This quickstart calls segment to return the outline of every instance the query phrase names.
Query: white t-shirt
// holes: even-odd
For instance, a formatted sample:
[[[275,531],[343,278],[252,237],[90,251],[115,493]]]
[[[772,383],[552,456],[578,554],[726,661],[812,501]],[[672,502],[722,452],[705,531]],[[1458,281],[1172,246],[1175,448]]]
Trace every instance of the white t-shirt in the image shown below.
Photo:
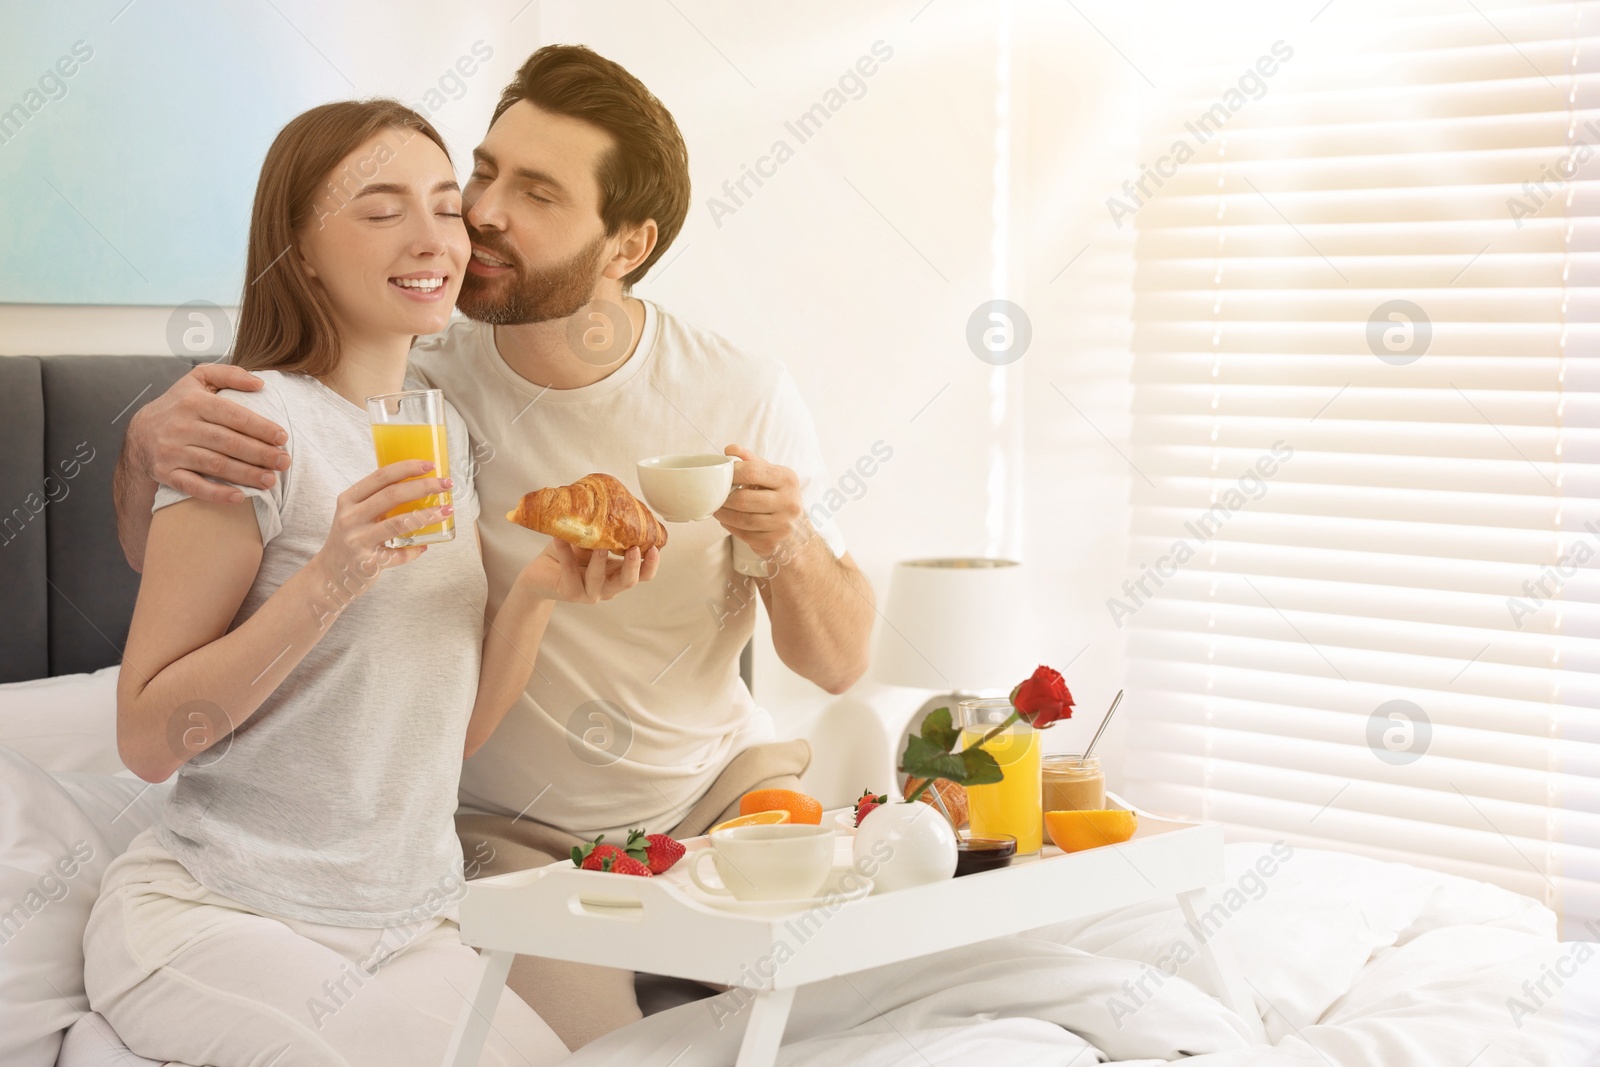
[[[758,596],[754,581],[733,570],[731,535],[710,518],[693,523],[670,523],[657,577],[599,605],[557,604],[527,687],[490,740],[464,764],[460,797],[465,810],[528,817],[589,838],[643,826],[651,832],[670,831],[739,750],[773,738],[772,721],[754,702],[738,673],[738,656],[753,632]],[[545,389],[517,375],[498,354],[492,326],[461,321],[413,348],[412,367],[447,396],[466,421],[473,441],[490,609],[498,610],[519,570],[542,550],[548,539],[504,518],[526,492],[600,472],[613,475],[639,496],[636,461],[665,453],[720,453],[731,443],[797,472],[808,509],[824,489],[825,469],[813,424],[793,381],[779,360],[750,355],[646,302],[644,326],[633,356],[604,380],[574,390]],[[812,517],[813,524],[837,556],[845,552],[842,538],[832,521]]]
[[[458,528],[454,540],[433,544],[414,562],[387,570],[358,598],[337,587],[324,589],[315,611],[330,616],[348,602],[320,639],[242,726],[180,767],[155,836],[203,885],[265,913],[327,924],[367,928],[419,921],[445,910],[462,891],[463,858],[454,823],[462,750],[479,680],[486,581],[472,530],[478,507],[469,471],[454,459],[469,449],[465,425],[447,405],[446,422]],[[306,374],[256,371],[264,386],[257,391],[219,393],[284,427],[294,462],[271,489],[239,485],[254,506],[263,547],[259,570],[229,629],[242,625],[325,545],[340,492],[378,468],[367,413]],[[215,714],[194,718],[180,705],[170,732],[218,727]],[[156,493],[153,511],[185,499],[187,494],[163,485]]]

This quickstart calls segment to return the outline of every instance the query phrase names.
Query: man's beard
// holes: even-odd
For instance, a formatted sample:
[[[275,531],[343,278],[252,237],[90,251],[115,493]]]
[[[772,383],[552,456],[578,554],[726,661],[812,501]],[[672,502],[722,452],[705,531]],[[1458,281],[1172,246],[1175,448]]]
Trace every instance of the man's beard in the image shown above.
[[[465,272],[456,307],[468,318],[491,325],[523,325],[568,318],[591,302],[599,278],[605,239],[604,234],[563,263],[541,271],[529,268],[513,253],[502,247],[500,241],[484,240],[481,231],[470,233],[474,241],[494,256],[512,265],[513,272],[490,278]]]

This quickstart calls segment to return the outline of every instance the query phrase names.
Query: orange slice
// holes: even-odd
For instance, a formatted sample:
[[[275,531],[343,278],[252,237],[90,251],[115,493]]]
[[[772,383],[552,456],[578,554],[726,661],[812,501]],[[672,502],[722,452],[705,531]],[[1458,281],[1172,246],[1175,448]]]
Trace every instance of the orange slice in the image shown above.
[[[785,824],[791,821],[790,813],[785,810],[770,810],[748,814],[744,814],[713,826],[708,833],[714,833],[721,830],[749,826]]]
[[[776,810],[786,811],[793,823],[815,825],[820,824],[823,809],[821,803],[815,798],[800,792],[787,789],[770,788],[756,790],[742,795],[740,802],[740,816]]]
[[[1074,852],[1129,840],[1136,831],[1138,821],[1135,812],[1115,809],[1099,810],[1069,810],[1044,812],[1044,821],[1051,840],[1063,851]]]

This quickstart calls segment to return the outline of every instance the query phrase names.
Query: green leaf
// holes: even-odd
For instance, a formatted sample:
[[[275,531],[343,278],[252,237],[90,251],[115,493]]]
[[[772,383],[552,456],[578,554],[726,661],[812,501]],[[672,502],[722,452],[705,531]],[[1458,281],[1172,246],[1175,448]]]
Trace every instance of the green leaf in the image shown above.
[[[949,755],[949,751],[934,744],[919,735],[911,735],[908,739],[899,770],[903,772],[926,777],[922,770],[929,764]]]
[[[962,784],[968,783],[969,767],[966,753],[954,753],[942,750],[914,734],[908,741],[907,749],[900,770],[914,776],[927,779],[942,778]],[[993,758],[982,754],[993,765]]]
[[[965,785],[977,785],[999,783],[1003,778],[1003,772],[998,763],[990,753],[981,748],[973,747],[958,754],[962,762],[964,778],[960,781]]]
[[[929,713],[923,721],[920,733],[909,736],[899,768],[901,772],[925,779],[943,779],[963,785],[993,784],[1002,781],[1003,773],[992,755],[977,746],[958,752],[952,751],[959,739],[959,731],[954,728],[948,708],[939,708]]]
[[[932,778],[942,778],[963,784],[967,782],[967,766],[961,754],[953,753],[947,753],[929,765],[927,777]]]
[[[953,727],[951,713],[949,707],[941,707],[930,712],[923,720],[920,731],[920,736],[944,752],[950,752],[955,746],[959,737],[959,731]]]

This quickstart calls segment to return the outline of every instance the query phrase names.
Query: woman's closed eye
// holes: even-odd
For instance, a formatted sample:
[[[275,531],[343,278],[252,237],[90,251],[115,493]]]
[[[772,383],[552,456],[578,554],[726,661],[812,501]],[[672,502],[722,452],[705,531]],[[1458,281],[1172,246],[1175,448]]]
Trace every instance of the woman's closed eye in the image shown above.
[[[398,214],[373,214],[373,216],[368,216],[367,222],[391,222],[399,218]],[[438,217],[444,219],[458,219],[462,217],[460,211],[435,211]]]
[[[377,222],[391,221],[401,217],[399,213],[392,214],[369,216],[367,220]],[[461,218],[463,214],[459,211],[441,210],[434,213],[440,217],[455,218]]]

